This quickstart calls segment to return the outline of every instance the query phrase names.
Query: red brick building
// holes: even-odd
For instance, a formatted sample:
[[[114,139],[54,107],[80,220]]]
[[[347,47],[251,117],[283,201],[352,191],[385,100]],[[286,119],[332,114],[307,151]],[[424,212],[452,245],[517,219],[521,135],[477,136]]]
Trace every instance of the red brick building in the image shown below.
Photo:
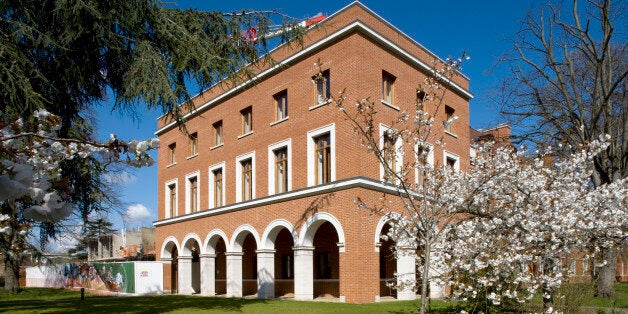
[[[375,204],[383,193],[395,193],[389,186],[382,183],[383,171],[377,160],[362,147],[351,126],[329,99],[344,89],[348,100],[367,98],[378,101],[378,132],[383,135],[389,122],[398,117],[401,110],[412,110],[418,94],[417,86],[424,81],[433,60],[440,60],[428,50],[358,2],[354,2],[326,19],[307,33],[303,47],[297,50],[282,45],[271,53],[278,65],[256,70],[256,78],[228,90],[217,86],[202,93],[193,100],[197,110],[188,114],[187,137],[173,124],[159,121],[157,133],[161,142],[159,153],[159,213],[156,228],[157,259],[164,262],[164,290],[184,294],[244,296],[257,294],[259,298],[290,296],[302,300],[331,296],[347,302],[374,302],[387,295],[402,299],[415,299],[415,293],[410,290],[392,292],[384,283],[392,278],[394,272],[414,276],[414,258],[410,256],[394,260],[389,248],[395,244],[380,240],[380,235],[386,232],[386,219],[355,206],[356,197]],[[450,164],[461,170],[468,169],[470,136],[468,79],[459,74],[447,87],[444,104],[434,116],[443,121],[454,112],[459,118],[448,130],[434,136],[447,142],[446,148],[436,147],[429,157],[436,164]],[[403,147],[396,164],[401,165],[404,158],[415,158],[414,147]],[[432,287],[431,293],[436,296],[444,292],[438,287]]]

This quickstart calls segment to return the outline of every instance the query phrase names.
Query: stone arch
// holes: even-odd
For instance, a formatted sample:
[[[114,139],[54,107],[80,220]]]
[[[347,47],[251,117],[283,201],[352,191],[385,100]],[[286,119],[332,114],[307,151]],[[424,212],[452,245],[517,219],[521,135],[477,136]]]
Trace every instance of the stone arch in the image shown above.
[[[199,236],[195,233],[190,233],[185,236],[183,240],[181,245],[180,256],[192,256],[192,253],[193,243],[191,240],[195,240],[199,247],[199,251],[198,254],[204,254],[203,247],[201,247],[202,242]]]
[[[228,243],[228,238],[225,232],[220,229],[212,229],[208,234],[205,239],[203,243],[203,254],[215,254],[216,245],[220,238],[223,240],[225,244]]]
[[[162,259],[167,258],[165,259],[172,258],[172,248],[175,247],[178,252],[180,247],[180,246],[177,240],[174,236],[168,236],[168,237],[164,239],[164,241],[162,245],[160,257]]]
[[[242,244],[244,240],[247,235],[247,233],[251,233],[254,238],[256,243],[256,247],[260,247],[260,240],[259,235],[256,230],[250,224],[245,224],[240,226],[235,230],[229,243],[229,248],[231,252],[242,252]]]
[[[267,249],[269,250],[274,249],[274,243],[278,234],[284,228],[288,230],[292,235],[293,243],[298,243],[298,235],[295,228],[291,223],[284,219],[278,219],[271,222],[267,227],[262,235],[260,249]]]
[[[332,215],[328,213],[324,212],[320,212],[315,214],[306,221],[302,228],[300,233],[298,242],[300,246],[313,246],[313,242],[315,234],[318,229],[323,223],[328,222],[333,226],[337,233],[338,237],[339,252],[344,252],[345,238],[344,232],[339,220]]]
[[[382,231],[386,225],[392,218],[390,214],[390,213],[381,217],[376,227],[374,235],[374,244],[375,252],[379,252],[380,250],[381,242],[381,238],[380,236]]]

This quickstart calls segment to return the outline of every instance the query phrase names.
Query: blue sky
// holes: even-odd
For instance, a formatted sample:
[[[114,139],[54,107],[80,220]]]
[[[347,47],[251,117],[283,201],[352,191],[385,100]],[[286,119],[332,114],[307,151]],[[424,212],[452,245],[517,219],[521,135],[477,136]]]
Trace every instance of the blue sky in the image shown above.
[[[364,0],[362,3],[406,34],[440,57],[457,57],[464,51],[472,58],[463,65],[463,72],[470,80],[470,90],[476,96],[470,102],[471,126],[475,128],[485,128],[504,122],[498,117],[496,105],[491,99],[491,94],[497,91],[499,83],[509,73],[506,66],[496,64],[499,57],[513,47],[510,42],[520,28],[520,22],[528,11],[543,4],[537,1],[498,1],[494,0],[486,1],[402,1],[390,0],[386,1]],[[150,226],[157,216],[157,165],[151,167],[133,170],[121,176],[121,199],[125,204],[121,210],[131,212],[130,218],[124,224],[121,214],[111,213],[110,218],[117,228],[123,227]],[[171,5],[185,9],[192,7],[200,10],[229,12],[245,10],[277,10],[282,13],[298,19],[308,18],[320,13],[330,15],[352,2],[350,1],[275,1],[176,1]],[[124,139],[144,139],[153,137],[159,112],[140,112],[139,120],[116,112],[110,113],[110,105],[105,104],[96,111],[98,121],[97,127],[101,138],[106,139],[113,132]]]

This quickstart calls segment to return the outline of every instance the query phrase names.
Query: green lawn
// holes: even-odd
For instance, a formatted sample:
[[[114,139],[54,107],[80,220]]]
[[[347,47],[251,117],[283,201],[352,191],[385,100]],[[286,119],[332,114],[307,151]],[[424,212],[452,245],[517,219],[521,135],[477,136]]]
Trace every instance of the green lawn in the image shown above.
[[[99,296],[87,293],[84,301],[80,301],[80,292],[67,290],[29,288],[18,294],[7,294],[0,291],[0,312],[21,313],[62,313],[75,312],[95,314],[100,313],[232,313],[285,313],[296,314],[319,313],[413,313],[419,308],[419,301],[399,301],[363,304],[357,304],[277,300],[267,300],[171,295],[132,297],[109,297]],[[583,306],[591,308],[628,308],[628,283],[616,284],[616,297],[611,300],[588,297]],[[440,301],[432,301],[432,310],[440,312],[450,312],[455,311],[454,305]]]
[[[16,295],[10,295],[0,292],[0,312],[21,313],[60,313],[77,312],[94,314],[99,313],[230,313],[238,312],[245,313],[292,313],[296,314],[317,313],[412,313],[418,310],[419,301],[401,301],[364,304],[357,304],[277,300],[267,300],[170,295],[131,297],[107,297],[87,295],[84,301],[80,301],[80,292],[49,289],[38,289],[32,288]],[[432,310],[451,311],[452,308],[442,301],[432,301]]]

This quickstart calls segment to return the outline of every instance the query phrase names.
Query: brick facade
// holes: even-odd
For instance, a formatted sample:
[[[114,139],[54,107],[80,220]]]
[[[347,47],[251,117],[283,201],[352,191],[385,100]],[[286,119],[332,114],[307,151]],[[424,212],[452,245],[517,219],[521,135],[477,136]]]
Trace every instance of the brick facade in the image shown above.
[[[164,261],[164,289],[179,293],[224,294],[232,296],[257,295],[262,298],[287,296],[302,299],[333,297],[349,302],[371,302],[391,294],[388,288],[380,286],[382,275],[393,273],[396,265],[390,262],[380,268],[381,253],[392,244],[380,243],[382,218],[356,206],[353,201],[358,197],[375,204],[382,195],[394,191],[380,182],[380,167],[376,158],[368,153],[341,112],[331,104],[317,103],[314,78],[321,70],[329,74],[329,86],[332,97],[344,90],[349,101],[365,98],[377,101],[379,128],[397,118],[401,110],[412,109],[418,88],[428,72],[424,67],[437,57],[359,3],[355,2],[329,17],[320,26],[309,30],[302,49],[278,48],[271,54],[280,65],[274,68],[255,68],[258,78],[231,89],[219,85],[194,98],[197,111],[191,114],[186,126],[190,134],[196,133],[197,154],[192,155],[191,140],[172,124],[160,120],[157,133],[160,138],[158,187],[159,209],[156,231],[157,259]],[[448,154],[457,156],[460,170],[468,169],[470,136],[468,79],[460,75],[455,77],[443,102],[459,116],[450,133],[434,134],[434,140],[443,138]],[[314,138],[327,133],[330,139],[330,182],[322,184],[315,183]],[[273,149],[283,147],[287,150],[288,192],[275,193],[275,165]],[[395,77],[392,106],[382,103],[382,77],[384,72]],[[278,121],[274,96],[286,91],[288,99],[288,117]],[[215,175],[216,169],[221,169],[224,198],[216,208],[213,185],[217,185]],[[250,107],[252,112],[252,133],[242,134],[243,110]],[[252,199],[244,200],[248,173],[243,170],[250,159],[252,167]],[[222,120],[222,143],[216,146],[215,125]],[[443,164],[445,152],[438,146],[434,152],[436,164]],[[434,112],[436,121],[445,120],[444,107]],[[413,147],[404,147],[404,158],[413,158]],[[398,293],[397,298],[413,298],[413,292]],[[198,211],[194,212],[193,197],[198,197]],[[176,158],[172,164],[171,147]]]

